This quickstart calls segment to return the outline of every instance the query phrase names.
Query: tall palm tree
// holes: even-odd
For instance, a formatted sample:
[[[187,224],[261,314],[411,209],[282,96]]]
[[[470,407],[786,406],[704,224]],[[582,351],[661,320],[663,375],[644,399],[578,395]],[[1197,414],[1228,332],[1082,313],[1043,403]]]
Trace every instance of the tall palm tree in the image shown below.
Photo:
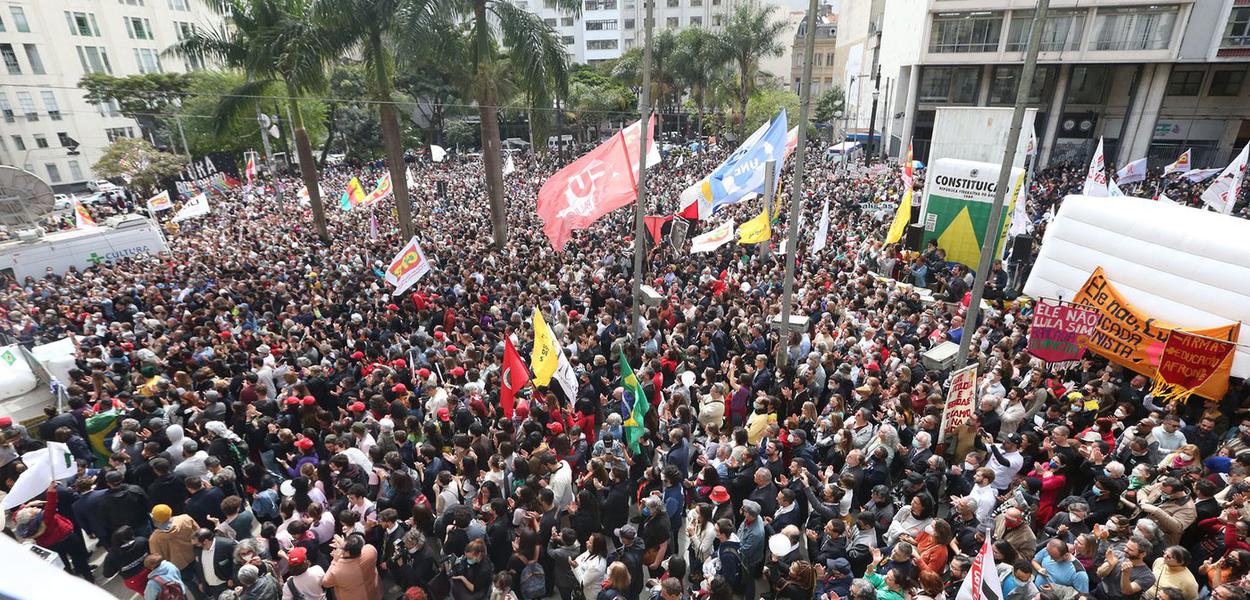
[[[421,37],[436,40],[458,29],[457,25],[468,25],[468,58],[474,74],[469,90],[476,100],[479,113],[483,160],[491,214],[493,243],[501,250],[507,240],[506,204],[504,200],[498,114],[500,99],[497,63],[505,59],[512,65],[511,76],[521,89],[535,89],[542,81],[554,84],[554,94],[559,98],[567,95],[569,67],[564,47],[558,35],[536,15],[518,7],[507,0],[412,0],[418,8],[407,12],[400,29],[418,45]],[[580,14],[582,0],[553,0],[557,9],[567,14]]]
[[[302,179],[307,189],[318,235],[324,241],[329,242],[324,206],[319,190],[317,173],[298,98],[306,93],[324,89],[326,84],[326,68],[328,61],[340,55],[342,49],[336,29],[323,27],[311,18],[312,0],[205,0],[206,4],[230,18],[230,24],[208,29],[199,29],[164,52],[178,56],[215,60],[225,67],[239,69],[247,75],[248,81],[225,95],[217,107],[217,124],[224,128],[231,118],[254,106],[256,99],[269,87],[276,84],[284,88],[295,139]]]
[[[706,29],[694,27],[683,30],[678,36],[676,48],[673,59],[673,69],[675,74],[689,90],[691,98],[699,116],[699,131],[702,131],[703,114],[709,92],[716,78],[726,70],[729,57],[716,35]]]
[[[726,55],[730,56],[738,71],[738,88],[737,92],[738,108],[737,120],[739,136],[745,134],[745,117],[748,100],[755,88],[760,61],[765,58],[780,55],[784,50],[783,35],[787,26],[785,22],[773,19],[776,5],[758,6],[753,3],[743,3],[731,16],[720,36]]]
[[[365,65],[371,99],[377,103],[381,122],[382,134],[396,207],[399,227],[403,240],[413,236],[412,212],[408,192],[403,142],[394,95],[396,39],[403,20],[396,17],[407,11],[420,9],[410,0],[314,0],[317,19],[327,26],[333,26],[349,33],[350,40]]]

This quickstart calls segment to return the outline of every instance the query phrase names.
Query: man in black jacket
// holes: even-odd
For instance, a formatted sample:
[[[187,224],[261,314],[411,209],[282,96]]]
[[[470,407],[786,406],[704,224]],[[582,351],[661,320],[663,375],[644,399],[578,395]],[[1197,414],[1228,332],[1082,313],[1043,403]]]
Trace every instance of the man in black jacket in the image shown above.
[[[233,556],[237,544],[234,540],[224,537],[216,536],[212,530],[207,528],[197,530],[194,537],[195,543],[198,547],[197,556],[197,564],[209,597],[214,598],[230,586],[235,579],[236,572]]]
[[[615,530],[615,534],[622,544],[617,548],[608,554],[608,564],[619,561],[625,564],[630,574],[630,586],[627,598],[637,598],[642,591],[645,580],[645,573],[643,567],[643,558],[644,548],[641,540],[637,540],[637,529],[631,525],[625,525]]]
[[[186,482],[173,474],[169,460],[163,457],[157,457],[150,462],[157,479],[146,489],[147,493],[149,508],[161,504],[167,504],[171,509],[173,515],[184,514],[187,495]]]
[[[195,476],[186,476],[185,484],[188,496],[186,502],[186,513],[193,517],[200,527],[211,528],[215,527],[214,520],[218,522],[225,517],[221,509],[221,503],[225,496],[221,489],[206,485],[203,480]]]
[[[113,470],[106,473],[105,479],[108,489],[100,503],[100,511],[96,516],[106,537],[101,537],[101,542],[105,547],[109,547],[109,536],[119,527],[125,525],[130,526],[136,535],[146,537],[152,529],[148,514],[149,506],[147,494],[137,486],[124,483],[124,474]]]

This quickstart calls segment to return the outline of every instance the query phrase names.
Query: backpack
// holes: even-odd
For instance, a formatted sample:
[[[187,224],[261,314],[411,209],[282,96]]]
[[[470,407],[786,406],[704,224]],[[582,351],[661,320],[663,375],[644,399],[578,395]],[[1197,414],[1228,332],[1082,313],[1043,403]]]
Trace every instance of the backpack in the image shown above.
[[[286,582],[286,586],[293,600],[304,600],[304,595],[295,587],[294,577],[289,577]]]
[[[156,576],[152,578],[160,587],[157,596],[157,600],[187,600],[187,596],[181,583],[166,579],[160,576]]]
[[[521,572],[520,587],[521,597],[527,600],[534,600],[542,598],[546,595],[546,589],[545,572],[542,566],[536,561],[527,565]]]
[[[746,566],[738,548],[725,548],[721,551],[726,555],[721,557],[721,574],[729,585],[735,588],[743,584]],[[731,578],[726,575],[724,562],[726,557],[731,557],[737,564],[735,581],[730,581]]]

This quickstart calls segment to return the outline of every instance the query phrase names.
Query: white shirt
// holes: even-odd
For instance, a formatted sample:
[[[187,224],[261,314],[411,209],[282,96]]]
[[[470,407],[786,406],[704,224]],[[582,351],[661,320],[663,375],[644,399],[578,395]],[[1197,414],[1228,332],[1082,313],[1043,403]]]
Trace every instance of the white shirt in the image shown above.
[[[1008,488],[1015,476],[1023,466],[1023,457],[1019,451],[1007,452],[1002,449],[1001,445],[995,445],[996,450],[1007,460],[1008,464],[1004,465],[995,456],[992,450],[988,459],[988,466],[994,471],[995,477],[991,487],[1001,491]]]
[[[213,557],[215,546],[215,539],[208,549],[201,549],[200,554],[200,559],[206,583],[211,587],[217,587],[225,584],[226,582],[218,578],[215,573],[215,569]]]
[[[574,495],[572,481],[572,471],[567,461],[559,460],[560,467],[551,475],[550,486],[554,496],[554,503],[557,508],[562,509],[566,508],[574,499]]]
[[[325,600],[326,596],[321,584],[325,572],[320,566],[312,565],[304,573],[289,579],[300,594],[304,600]],[[289,583],[282,586],[282,600],[294,600]]]
[[[984,525],[988,523],[992,524],[992,515],[997,503],[997,494],[994,488],[989,485],[983,486],[979,485],[975,485],[970,495],[977,503],[976,515],[980,523]]]

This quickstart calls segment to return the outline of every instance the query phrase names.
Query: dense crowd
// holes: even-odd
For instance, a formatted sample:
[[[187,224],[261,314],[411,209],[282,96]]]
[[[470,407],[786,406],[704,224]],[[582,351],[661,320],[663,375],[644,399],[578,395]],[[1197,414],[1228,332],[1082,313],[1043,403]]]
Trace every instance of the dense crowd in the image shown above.
[[[443,600],[626,599],[953,600],[979,549],[989,539],[1006,600],[1246,600],[1250,569],[1250,388],[1237,382],[1225,398],[1160,406],[1144,378],[1093,356],[1063,369],[1043,365],[1024,352],[1030,310],[1014,301],[999,266],[989,280],[991,308],[978,323],[964,324],[960,303],[972,276],[933,247],[914,254],[881,243],[904,185],[897,170],[825,163],[817,149],[806,167],[794,310],[811,318],[808,330],[779,334],[769,323],[781,310],[784,254],[734,243],[696,256],[670,237],[647,247],[646,280],[662,295],[630,337],[633,211],[619,210],[574,237],[563,253],[551,250],[535,213],[536,190],[561,163],[557,156],[521,157],[505,180],[510,238],[502,252],[491,249],[482,165],[475,159],[413,165],[414,228],[435,268],[411,290],[393,297],[381,273],[401,244],[390,202],[345,213],[332,206],[350,176],[372,182],[378,169],[340,166],[324,173],[333,242],[319,243],[288,179],[283,204],[269,190],[214,198],[212,214],[168,227],[171,252],[8,285],[0,293],[4,332],[29,345],[74,335],[79,349],[64,411],[29,429],[0,417],[0,489],[7,491],[24,468],[19,456],[50,439],[68,444],[81,471],[7,516],[6,533],[55,551],[73,573],[93,581],[115,577],[144,599],[233,597],[251,600]],[[578,375],[575,398],[556,386],[526,390],[509,417],[499,404],[505,337],[527,358],[534,342],[533,309],[551,325]],[[967,334],[980,370],[976,414],[953,440],[939,435],[948,373],[925,366],[924,351]],[[648,179],[653,214],[672,213],[681,190],[726,157],[716,150],[670,157]],[[1046,211],[1076,184],[1072,170],[1039,171],[1029,206],[1040,235]],[[634,400],[619,377],[622,360],[636,372],[648,405],[637,452],[624,439]],[[85,424],[110,410],[120,416],[100,460]],[[827,248],[812,254],[810,240],[826,199],[832,216]],[[724,211],[740,223],[761,210],[754,200]],[[104,559],[92,565],[88,538]]]

